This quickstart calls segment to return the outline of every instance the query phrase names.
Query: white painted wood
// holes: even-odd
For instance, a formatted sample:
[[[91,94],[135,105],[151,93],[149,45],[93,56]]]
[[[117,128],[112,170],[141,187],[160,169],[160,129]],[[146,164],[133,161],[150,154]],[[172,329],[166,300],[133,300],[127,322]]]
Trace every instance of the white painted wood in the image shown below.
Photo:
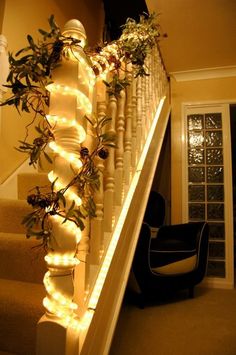
[[[156,48],[153,48],[153,75],[154,89],[153,93],[154,103],[154,111],[156,106],[158,102],[159,92],[159,86],[160,86],[159,82],[159,78],[158,61],[158,54]]]
[[[151,107],[151,111],[152,117],[154,117],[156,104],[155,99],[155,74],[154,51],[154,47],[151,52],[150,59],[150,82],[151,80],[150,87],[150,91]]]
[[[95,202],[97,206],[97,217],[89,226],[87,222],[79,248],[79,256],[81,263],[75,268],[64,265],[58,270],[54,267],[56,276],[55,287],[58,292],[62,290],[69,298],[73,298],[80,307],[77,313],[72,315],[77,325],[73,328],[56,314],[50,311],[42,317],[38,325],[37,355],[81,355],[108,354],[111,341],[125,289],[148,197],[164,137],[170,110],[168,100],[161,96],[160,90],[156,90],[158,98],[159,105],[151,125],[146,123],[147,107],[148,101],[146,95],[150,94],[149,82],[145,79],[136,79],[127,91],[127,103],[125,111],[125,92],[121,92],[121,97],[118,101],[113,95],[109,97],[106,115],[112,119],[110,123],[106,128],[106,133],[113,133],[117,130],[118,140],[118,150],[109,149],[109,155],[104,164],[97,158],[103,185],[95,196]],[[119,207],[115,201],[115,192],[119,184],[115,172],[122,168],[124,158],[129,171],[132,162],[134,174],[130,185],[127,177],[127,194]],[[74,132],[59,126],[55,130],[56,141],[66,150],[74,153],[77,139]],[[68,100],[65,94],[63,104],[70,114],[82,122],[83,109],[78,106],[75,99]],[[69,167],[62,156],[55,159],[55,171],[58,176],[63,176],[64,181],[69,181],[70,175]],[[64,231],[59,239],[63,246],[58,252],[68,252],[73,253],[77,250],[73,238],[65,238]],[[88,271],[93,269],[100,270],[94,286],[87,284]],[[52,97],[51,113],[59,114],[58,110],[63,110],[62,104],[57,105],[57,92]],[[62,84],[64,79],[73,81],[73,75],[60,67],[58,74]],[[105,111],[105,100],[101,98],[104,94],[98,100],[98,115],[102,116]],[[136,150],[131,161],[131,142],[135,144]],[[99,267],[100,253],[104,246],[104,254]],[[74,29],[67,26],[67,34],[71,34]],[[162,74],[155,78],[155,86],[159,85],[158,81]],[[78,32],[83,34],[83,28],[79,25]],[[85,93],[86,89],[81,82],[81,90]],[[157,69],[161,72],[161,68],[156,60]],[[134,112],[134,124],[130,121]],[[93,239],[93,244],[89,244],[89,238]],[[91,93],[88,89],[87,93],[91,98]],[[87,255],[93,245],[93,251]],[[77,73],[74,66],[72,72]],[[124,180],[124,172],[120,175]],[[85,144],[90,148],[89,141]],[[56,228],[63,228],[57,224]],[[51,266],[50,273],[54,271]],[[80,86],[80,80],[76,85]],[[71,278],[73,272],[74,280]]]
[[[146,112],[146,118],[147,126],[147,130],[148,132],[151,125],[152,119],[153,118],[151,114],[150,103],[150,77],[149,75],[144,77],[145,79],[145,94]],[[147,69],[148,75],[150,71],[150,59],[149,55],[148,55],[145,62]]]
[[[166,99],[164,108],[157,115],[154,120],[149,138],[145,145],[142,156],[138,164],[138,167],[135,173],[122,211],[122,215],[115,228],[113,236],[115,240],[111,243],[116,245],[112,259],[113,261],[108,270],[104,285],[93,314],[91,314],[91,323],[88,329],[83,333],[83,344],[81,341],[80,355],[92,355],[96,354],[108,355],[111,342],[121,305],[137,241],[142,220],[155,171],[161,148],[168,120],[170,109],[168,105],[168,100]],[[118,230],[118,238],[116,235],[116,227]]]
[[[122,202],[123,188],[124,166],[124,142],[125,120],[125,110],[126,94],[125,90],[121,90],[120,95],[118,99],[117,106],[116,131],[117,139],[117,147],[115,151],[115,205],[120,206],[121,206]]]
[[[131,85],[132,99],[131,104],[132,102],[132,141],[131,148],[132,146],[131,157],[132,173],[133,173],[136,166],[137,158],[137,98],[136,93],[137,79],[133,78]]]
[[[79,244],[77,250],[76,256],[80,262],[75,268],[74,273],[74,290],[73,297],[74,301],[78,306],[78,312],[79,316],[83,315],[86,309],[86,296],[89,292],[90,288],[90,222],[87,218],[84,222],[85,224],[85,228],[81,234],[81,239]]]
[[[206,285],[212,285],[213,287],[232,288],[234,284],[234,257],[233,252],[234,248],[233,231],[233,203],[232,198],[233,194],[232,189],[232,176],[231,153],[230,121],[229,108],[228,104],[212,102],[203,103],[197,102],[199,103],[185,103],[182,107],[182,149],[182,163],[183,161],[182,170],[183,175],[182,184],[182,202],[183,222],[188,221],[188,196],[187,183],[188,179],[187,166],[187,138],[186,134],[187,130],[186,123],[186,117],[190,114],[200,114],[216,112],[222,113],[222,121],[223,145],[224,167],[224,208],[225,214],[224,218],[225,226],[225,248],[226,256],[225,254],[226,277],[221,279],[212,277],[206,279]]]
[[[147,136],[148,130],[148,122],[146,112],[146,82],[145,77],[141,77],[141,90],[142,113],[142,139],[141,137],[142,147],[143,147],[145,141]]]
[[[139,76],[137,79],[136,91],[137,103],[137,119],[136,132],[137,132],[136,139],[137,157],[138,159],[142,148],[142,128],[143,130],[142,123],[142,88],[141,79]]]
[[[103,211],[104,191],[103,181],[104,167],[104,161],[98,157],[95,158],[95,163],[97,167],[99,172],[100,186],[99,190],[95,192],[94,197],[94,201],[96,205],[96,217],[91,220],[91,230],[90,251],[90,262],[93,264],[99,264],[102,255],[104,251],[104,215]],[[98,101],[97,104],[97,113],[99,120],[106,116],[106,101]],[[102,97],[103,100],[106,97]],[[103,88],[100,89],[103,90]],[[103,86],[104,88],[104,83]],[[98,99],[99,100],[99,96]]]
[[[133,109],[132,102],[132,89],[133,91],[132,84],[132,64],[130,63],[131,64],[127,64],[127,78],[130,84],[126,89],[126,106],[125,111],[126,109],[125,131],[124,146],[125,144],[124,153],[124,184],[129,185],[131,177],[132,170],[131,169],[131,162],[132,140],[132,107]]]
[[[115,151],[113,148],[109,148],[109,155],[105,162],[104,179],[104,232],[111,232],[113,227],[114,219],[114,205],[115,183]],[[117,111],[117,99],[113,96],[109,97],[108,110],[108,116],[112,118],[111,123],[107,127],[106,131],[111,133],[115,133],[115,126]]]
[[[51,216],[52,234],[48,248],[48,253],[45,259],[47,264],[48,270],[44,278],[44,283],[46,290],[46,297],[44,300],[44,305],[46,309],[46,315],[39,321],[37,332],[37,355],[53,354],[61,355],[65,353],[70,338],[68,335],[68,325],[71,321],[76,319],[76,315],[73,300],[75,297],[80,306],[80,313],[84,306],[84,296],[86,289],[88,264],[86,262],[86,258],[89,248],[89,223],[85,220],[85,229],[83,232],[78,254],[81,261],[76,272],[76,297],[75,292],[74,276],[75,268],[78,261],[76,254],[78,250],[78,244],[81,232],[78,227],[76,228],[74,223],[69,221],[63,222],[64,218],[57,216]],[[83,108],[80,104],[80,96],[77,103],[77,94],[69,90],[62,92],[63,85],[73,89],[79,90],[82,96],[87,98],[88,103],[90,91],[86,89],[84,82],[89,83],[88,77],[89,77],[88,71],[82,68],[86,63],[83,64],[70,58],[62,61],[61,65],[53,72],[53,82],[58,86],[47,88],[51,91],[49,114],[53,117],[62,116],[67,118],[67,124],[64,124],[62,120],[58,120],[53,130],[55,141],[52,148],[57,154],[54,160],[54,167],[53,176],[49,179],[53,181],[58,177],[55,185],[55,189],[60,189],[68,184],[75,175],[71,167],[80,158],[79,151],[80,144],[84,139],[81,129],[77,129],[72,121],[76,120],[76,124],[81,126],[87,105]],[[84,40],[85,34],[82,24],[76,20],[71,20],[65,26],[65,36],[67,35]],[[78,58],[84,58],[84,53],[82,47],[77,50]],[[65,195],[67,203],[67,208],[69,208],[72,202],[69,196]],[[76,195],[76,190],[72,187],[67,191]],[[50,334],[50,341],[45,342],[45,334]],[[73,154],[73,159],[71,163],[68,158],[68,154]],[[72,199],[75,203],[79,203],[73,195]],[[74,170],[79,168],[74,165]],[[77,280],[81,280],[80,284]],[[57,187],[60,182],[61,185]]]

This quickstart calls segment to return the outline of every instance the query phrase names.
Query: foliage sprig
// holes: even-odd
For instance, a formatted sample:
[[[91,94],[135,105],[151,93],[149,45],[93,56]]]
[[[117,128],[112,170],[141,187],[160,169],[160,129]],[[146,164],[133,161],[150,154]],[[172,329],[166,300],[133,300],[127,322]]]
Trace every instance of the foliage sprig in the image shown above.
[[[49,142],[54,141],[53,130],[46,116],[50,100],[50,96],[46,86],[52,83],[52,71],[59,66],[63,58],[68,59],[68,49],[75,54],[77,47],[81,49],[80,40],[63,36],[52,15],[49,19],[50,31],[38,29],[42,38],[36,43],[30,35],[27,36],[28,45],[15,54],[9,53],[10,71],[7,80],[7,86],[13,94],[5,100],[0,105],[14,106],[18,112],[34,113],[33,124],[38,116],[40,121],[35,127],[37,135],[30,144],[27,140],[29,124],[26,128],[26,138],[20,142],[18,150],[29,155],[29,164],[35,166],[40,164],[42,153],[50,163],[51,159],[45,151]],[[50,216],[55,215],[61,216],[64,224],[67,220],[75,223],[82,231],[84,227],[84,219],[96,217],[96,207],[93,199],[94,193],[99,187],[99,172],[95,162],[95,158],[106,159],[109,154],[109,147],[116,148],[116,136],[110,133],[104,133],[104,127],[111,119],[107,117],[98,118],[94,116],[86,117],[91,127],[95,142],[95,148],[90,153],[87,147],[78,144],[78,150],[82,163],[82,168],[75,172],[71,166],[73,176],[70,182],[58,191],[55,187],[56,179],[51,185],[42,187],[36,186],[27,199],[28,203],[33,207],[33,211],[24,218],[22,222],[27,230],[27,237],[35,236],[45,248],[50,247],[50,240],[52,228]],[[105,62],[113,65],[113,73],[111,82],[104,81],[109,95],[118,98],[120,94],[130,83],[127,77],[127,71],[122,66],[122,62],[132,63],[135,77],[149,75],[145,62],[147,56],[160,36],[159,28],[155,15],[148,16],[142,15],[139,23],[129,17],[123,27],[122,35],[118,40],[111,43],[116,49],[116,55],[105,48],[111,45],[104,44],[93,49],[87,48],[85,52],[96,76],[100,74],[97,66],[92,64],[92,59],[96,59],[102,71],[106,69]],[[66,192],[71,188],[75,189],[83,203],[79,206],[73,201],[69,204],[65,196]]]
[[[92,131],[96,144],[92,152],[89,152],[88,148],[82,146],[78,148],[81,159],[83,164],[81,169],[78,172],[74,171],[74,175],[71,181],[64,187],[58,190],[55,189],[57,179],[53,181],[50,187],[35,187],[34,192],[28,196],[27,201],[33,208],[33,211],[24,218],[22,222],[25,226],[27,230],[27,237],[36,236],[37,239],[42,239],[42,244],[45,248],[50,245],[50,240],[52,225],[49,217],[53,215],[57,215],[63,218],[63,224],[68,220],[74,222],[82,231],[84,228],[84,219],[88,217],[91,218],[96,217],[96,207],[93,198],[94,192],[100,188],[99,172],[94,160],[96,156],[102,159],[106,159],[109,153],[107,147],[116,147],[116,135],[103,132],[103,127],[110,122],[111,119],[105,116],[99,119],[94,115],[92,119],[87,118],[92,126]],[[68,202],[65,197],[65,193],[71,188],[75,189],[83,204],[77,206],[74,200],[68,207]]]
[[[154,47],[161,36],[160,31],[160,27],[156,20],[157,15],[153,14],[149,16],[145,14],[140,16],[139,22],[136,22],[133,18],[128,18],[122,28],[122,34],[120,38],[108,45],[113,44],[116,48],[118,56],[115,56],[111,53],[108,57],[105,55],[108,64],[113,63],[114,67],[113,72],[113,76],[110,82],[104,81],[104,83],[107,87],[107,91],[110,96],[114,95],[117,99],[120,95],[121,90],[125,89],[129,82],[127,79],[127,72],[121,70],[122,66],[122,62],[128,63],[132,63],[134,75],[134,77],[142,76],[141,77],[149,75],[149,69],[145,63],[147,56],[151,53],[151,49]],[[103,56],[107,45],[96,47],[96,48],[92,54],[89,50],[88,55],[96,57],[98,53],[100,57]],[[98,68],[94,66],[94,71],[97,76],[99,72]],[[98,58],[99,65],[103,66],[103,65]]]

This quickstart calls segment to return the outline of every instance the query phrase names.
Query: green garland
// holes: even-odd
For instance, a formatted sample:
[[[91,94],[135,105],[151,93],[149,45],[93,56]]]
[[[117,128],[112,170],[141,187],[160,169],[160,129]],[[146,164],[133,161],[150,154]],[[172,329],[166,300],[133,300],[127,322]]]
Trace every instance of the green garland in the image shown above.
[[[18,112],[33,113],[33,119],[30,126],[35,122],[36,116],[41,118],[35,128],[38,135],[31,143],[27,142],[29,125],[26,128],[26,136],[17,149],[29,155],[29,164],[35,166],[41,163],[42,154],[51,163],[51,159],[45,150],[49,143],[54,140],[53,130],[46,116],[50,101],[49,93],[46,88],[52,81],[52,72],[60,64],[63,57],[67,59],[69,47],[73,51],[80,45],[80,41],[71,37],[63,36],[52,15],[49,19],[50,32],[39,29],[42,38],[37,44],[30,35],[27,36],[28,46],[18,51],[14,56],[11,52],[9,56],[10,70],[6,85],[13,94],[0,105],[14,106]],[[91,127],[96,143],[94,150],[90,153],[86,146],[78,145],[78,149],[83,165],[79,171],[72,170],[74,175],[69,184],[58,191],[55,190],[55,181],[48,187],[35,187],[26,200],[33,207],[33,211],[24,217],[22,222],[27,228],[27,237],[35,236],[42,241],[41,245],[50,249],[51,224],[49,215],[58,215],[63,217],[64,221],[69,220],[73,222],[82,230],[84,229],[84,221],[87,217],[92,218],[96,216],[96,208],[93,198],[95,191],[99,189],[99,172],[94,160],[96,156],[105,160],[108,156],[108,147],[116,148],[116,138],[113,134],[103,133],[103,128],[111,119],[105,116],[99,119],[95,115],[91,118],[86,117]],[[148,75],[148,69],[145,65],[145,59],[160,35],[155,14],[148,17],[140,15],[140,22],[136,23],[133,19],[128,19],[123,28],[122,36],[112,43],[116,46],[118,55],[109,54],[105,60],[114,66],[112,80],[108,82],[104,81],[109,95],[119,97],[121,90],[125,89],[129,84],[126,71],[120,75],[122,62],[133,63],[135,77]],[[64,194],[71,186],[75,187],[82,201],[82,205],[78,207],[74,201],[69,207]],[[93,49],[85,47],[85,53],[87,54],[88,62],[103,54],[107,44]],[[96,76],[100,74],[96,65],[91,65]],[[103,68],[103,61],[100,66]]]

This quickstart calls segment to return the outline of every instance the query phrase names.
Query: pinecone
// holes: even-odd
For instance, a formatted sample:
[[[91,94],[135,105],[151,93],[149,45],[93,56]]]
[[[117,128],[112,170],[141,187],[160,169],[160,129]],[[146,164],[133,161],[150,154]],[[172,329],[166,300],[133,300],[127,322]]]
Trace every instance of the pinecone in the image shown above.
[[[98,155],[101,159],[105,159],[109,156],[109,152],[107,148],[101,148],[98,153]]]

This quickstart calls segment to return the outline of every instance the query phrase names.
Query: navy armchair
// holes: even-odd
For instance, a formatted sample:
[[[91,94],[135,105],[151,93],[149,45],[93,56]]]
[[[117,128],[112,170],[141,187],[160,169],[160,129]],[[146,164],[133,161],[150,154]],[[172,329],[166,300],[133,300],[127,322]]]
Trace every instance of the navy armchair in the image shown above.
[[[132,268],[141,293],[141,298],[143,303],[147,298],[155,298],[157,295],[170,294],[182,289],[189,289],[189,297],[194,297],[194,287],[201,282],[205,275],[206,271],[208,255],[208,224],[204,222],[187,223],[175,225],[163,225],[165,213],[165,202],[163,198],[159,193],[152,191],[150,195],[146,210],[137,245]]]

